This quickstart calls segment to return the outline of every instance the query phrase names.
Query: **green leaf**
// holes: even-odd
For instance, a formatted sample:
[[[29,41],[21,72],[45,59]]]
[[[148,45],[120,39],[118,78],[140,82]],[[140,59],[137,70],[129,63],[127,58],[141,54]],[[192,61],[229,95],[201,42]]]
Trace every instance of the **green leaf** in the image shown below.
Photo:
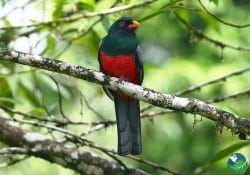
[[[0,104],[2,102],[6,102],[14,104],[21,104],[21,102],[20,101],[13,98],[0,97]]]
[[[241,148],[250,144],[250,142],[239,142],[241,143],[237,143],[230,146],[222,150],[215,155],[212,160],[209,161],[209,163],[214,163],[224,158],[237,150]]]
[[[8,79],[1,77],[3,78],[0,78],[0,104],[5,106],[13,108],[14,106],[13,100],[14,102],[12,91],[7,80]]]
[[[84,37],[82,37],[76,40],[75,42],[82,44],[85,44],[88,48],[89,53],[90,53],[94,56],[91,58],[95,58],[96,56],[97,50],[100,40],[101,40],[99,35],[98,34],[95,30],[90,30],[92,31],[89,31],[88,35],[87,35]]]
[[[55,19],[63,17],[63,7],[66,3],[66,0],[55,0],[54,3],[54,10],[52,14],[52,17],[55,21]]]
[[[228,156],[233,153],[237,150],[250,144],[250,142],[240,142],[235,144],[234,144],[220,151],[216,154],[215,155],[212,159],[200,166],[195,169],[192,173],[192,175],[200,174],[211,167],[213,164],[222,159]]]
[[[1,31],[0,29],[0,38],[1,46],[2,46],[6,47],[16,36],[16,31],[17,30],[8,29]],[[4,23],[4,26],[9,27],[11,26],[11,22],[6,18],[8,17],[3,17],[1,21],[2,22]]]
[[[14,65],[15,64],[4,60],[0,60],[0,65],[2,65],[0,68],[2,72],[2,69],[8,69],[6,70],[10,69],[7,67],[10,65]],[[1,76],[3,76],[2,74]],[[3,66],[3,67],[2,68],[2,66]],[[14,66],[12,66],[12,67],[13,67]]]
[[[30,86],[25,85],[25,82],[19,82],[18,86],[19,88],[19,90],[22,94],[23,95],[28,99],[26,100],[30,100],[28,101],[35,106],[39,106],[41,105],[40,101],[35,94],[34,89],[33,87],[28,87]]]
[[[46,116],[47,114],[44,108],[36,108],[32,110],[28,113],[30,114],[35,115],[42,117],[40,116]]]
[[[53,55],[53,53],[54,53],[56,49],[55,50],[57,42],[55,37],[52,36],[54,35],[49,35],[51,34],[47,35],[47,39],[46,37],[47,42],[46,53],[49,55]]]
[[[249,166],[243,175],[249,175],[250,173],[250,166]]]
[[[0,47],[2,48],[6,47],[5,43],[0,41]]]
[[[213,4],[218,5],[219,0],[209,0],[209,1],[215,3]]]
[[[70,35],[72,38],[72,35],[77,33],[78,31],[78,29],[74,28],[70,28],[68,29],[67,29],[64,31],[62,33],[63,36],[68,35]]]
[[[77,6],[79,10],[88,10],[93,11],[94,9],[95,1],[93,0],[90,0],[86,1],[81,1],[77,3]]]
[[[209,28],[211,28],[218,32],[220,31],[219,25],[217,21],[212,17],[206,13],[201,13],[200,17],[201,17],[208,27],[209,25]]]
[[[106,30],[107,32],[109,28],[111,24],[111,23],[109,18],[104,18],[101,22],[103,26]]]

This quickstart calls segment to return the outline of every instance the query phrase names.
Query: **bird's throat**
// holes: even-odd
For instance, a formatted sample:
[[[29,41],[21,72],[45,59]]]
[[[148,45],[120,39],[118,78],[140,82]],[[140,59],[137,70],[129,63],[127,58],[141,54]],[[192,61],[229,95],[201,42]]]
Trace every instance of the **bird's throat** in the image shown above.
[[[132,34],[123,36],[123,35],[112,34],[108,34],[103,40],[102,48],[105,52],[107,55],[114,56],[120,54],[130,54],[135,52],[138,46],[138,42],[135,36],[135,35]]]

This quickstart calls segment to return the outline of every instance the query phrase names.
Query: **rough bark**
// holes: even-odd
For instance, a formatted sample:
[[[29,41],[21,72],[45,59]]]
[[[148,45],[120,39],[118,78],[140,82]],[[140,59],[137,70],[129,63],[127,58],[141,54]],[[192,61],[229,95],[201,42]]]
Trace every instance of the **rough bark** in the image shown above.
[[[112,162],[94,155],[88,152],[84,151],[80,149],[72,148],[66,146],[62,143],[52,140],[41,134],[24,130],[17,126],[13,125],[10,121],[3,119],[0,114],[0,140],[8,145],[11,149],[5,149],[0,151],[0,154],[6,154],[10,153],[17,154],[24,154],[41,158],[50,162],[58,164],[66,168],[69,168],[84,175],[91,175],[95,174],[102,175],[145,175],[146,173],[140,170],[132,168],[128,168],[126,169],[121,165],[115,162]]]
[[[107,76],[100,72],[82,67],[78,65],[72,64],[58,60],[51,59],[40,56],[36,56],[21,52],[13,51],[4,48],[0,48],[0,59],[21,64],[51,71],[56,72],[102,85],[103,85],[111,89],[123,92],[133,97],[151,104],[157,106],[187,113],[198,114],[216,122],[221,125],[231,129],[234,133],[247,135],[250,134],[250,121],[244,118],[241,118],[233,114],[217,108],[209,104],[197,99],[191,98],[184,98],[178,97],[174,95],[169,94],[165,94],[148,89],[122,80],[114,77]]]

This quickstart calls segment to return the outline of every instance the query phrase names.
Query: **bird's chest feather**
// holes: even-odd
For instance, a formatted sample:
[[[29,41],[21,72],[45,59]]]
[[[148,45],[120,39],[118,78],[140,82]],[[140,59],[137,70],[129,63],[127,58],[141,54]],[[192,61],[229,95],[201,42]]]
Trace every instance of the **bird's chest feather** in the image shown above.
[[[136,67],[135,62],[135,58],[134,54],[129,54],[125,55],[121,54],[113,56],[106,55],[103,51],[100,51],[100,58],[102,71],[106,74],[117,77],[117,78],[121,78],[127,81],[137,84],[139,84],[139,82]]]

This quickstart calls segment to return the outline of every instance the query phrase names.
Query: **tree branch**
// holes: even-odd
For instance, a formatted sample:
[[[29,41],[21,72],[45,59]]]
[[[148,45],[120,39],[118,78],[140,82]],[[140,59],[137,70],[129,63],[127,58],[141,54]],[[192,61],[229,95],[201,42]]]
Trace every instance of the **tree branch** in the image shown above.
[[[237,28],[243,28],[250,27],[250,24],[241,24],[243,25],[235,24],[231,23],[223,20],[218,17],[209,11],[207,9],[204,4],[203,4],[201,0],[198,0],[198,1],[202,8],[208,15],[212,16],[212,17],[225,25]]]
[[[0,48],[0,59],[17,63],[38,68],[60,73],[91,82],[103,85],[113,90],[120,91],[133,97],[151,104],[161,107],[193,114],[198,114],[205,117],[209,119],[217,122],[226,127],[231,129],[235,133],[250,134],[250,121],[244,118],[240,118],[236,115],[219,109],[209,104],[194,98],[184,98],[178,97],[174,95],[168,94],[164,94],[130,83],[114,77],[107,76],[100,72],[58,60],[51,59],[40,56],[34,56],[26,53],[14,51],[9,50],[4,48]]]
[[[78,172],[85,175],[97,174],[104,175],[111,175],[109,174],[120,175],[145,175],[148,174],[143,171],[131,168],[125,168],[119,164],[101,158],[93,155],[91,153],[87,152],[77,149],[68,147],[59,142],[54,141],[49,139],[45,136],[41,134],[26,131],[18,127],[13,125],[7,120],[0,118],[0,140],[12,147],[8,148],[4,148],[0,150],[0,154],[23,154],[42,158],[53,163],[56,163],[67,168],[69,168]]]
[[[123,11],[129,10],[134,8],[138,8],[157,1],[158,0],[147,0],[145,1],[136,3],[136,4],[125,5],[117,7],[115,7],[107,9],[97,12],[86,13],[71,17],[66,17],[55,20],[44,21],[31,24],[21,25],[16,26],[12,26],[0,27],[0,30],[13,29],[25,28],[34,27],[45,26],[52,25],[56,24],[73,22],[79,20],[83,18],[89,18],[106,15]]]
[[[178,20],[188,28],[193,34],[194,35],[200,40],[203,39],[209,42],[214,44],[214,45],[218,46],[223,49],[226,48],[233,49],[231,50],[246,51],[250,51],[250,47],[248,46],[239,46],[231,45],[215,39],[209,37],[196,28],[191,25],[177,14],[175,11],[174,13]]]
[[[70,143],[70,145],[74,144],[77,148],[80,146],[86,146],[92,149],[94,149],[102,152],[106,154],[116,161],[120,165],[126,170],[128,169],[126,165],[116,157],[117,152],[97,145],[93,143],[93,142],[82,137],[82,135],[78,135],[74,133],[59,127],[48,124],[47,123],[45,124],[33,121],[28,120],[18,119],[17,117],[3,118],[0,114],[0,121],[2,120],[14,122],[20,124],[25,124],[32,125],[37,127],[46,129],[55,132],[63,134],[65,139],[64,139],[59,143]],[[156,169],[162,170],[174,175],[179,175],[181,174],[177,172],[159,164],[134,156],[131,155],[125,156],[130,159],[141,163]],[[8,151],[11,155],[13,150],[17,152],[13,152],[13,154],[18,154],[22,153],[23,149],[24,148],[14,148],[6,149],[0,150],[0,154],[4,154]],[[34,135],[38,137],[42,135],[35,133]],[[29,151],[24,150],[23,154],[24,154]],[[16,136],[19,137],[19,135]],[[1,141],[1,136],[0,139]]]
[[[232,94],[219,97],[214,98],[209,100],[209,101],[206,102],[210,103],[215,103],[227,100],[228,99],[236,98],[241,96],[250,95],[250,89],[246,89],[248,90],[245,90],[238,92]]]
[[[240,75],[246,72],[250,71],[250,66],[248,66],[242,69],[238,70],[237,70],[228,74],[222,76],[206,82],[189,88],[182,91],[180,91],[174,94],[177,95],[182,95],[193,92],[197,90],[200,90],[205,87],[209,85],[210,85],[223,81],[225,81],[230,78],[236,76]]]

